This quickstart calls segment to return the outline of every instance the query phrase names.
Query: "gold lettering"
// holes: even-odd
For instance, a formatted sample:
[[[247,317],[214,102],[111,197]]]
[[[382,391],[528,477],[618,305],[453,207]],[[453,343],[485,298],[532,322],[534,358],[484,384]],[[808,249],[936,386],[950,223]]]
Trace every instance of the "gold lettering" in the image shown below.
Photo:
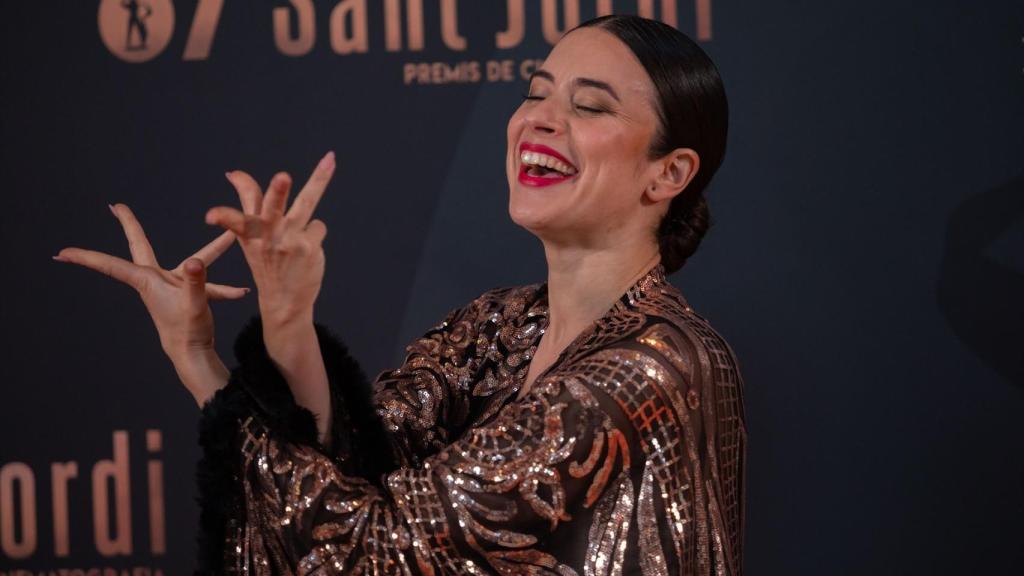
[[[475,83],[480,81],[482,77],[480,62],[476,61],[465,61],[454,63],[443,62],[421,63],[406,63],[403,67],[403,80],[405,84],[436,85],[454,83]]]
[[[661,21],[673,27],[678,27],[678,23],[676,5],[676,0],[661,0]],[[654,9],[654,0],[638,0],[638,12],[640,16],[651,19],[655,18]]]
[[[507,0],[507,12],[508,28],[496,34],[496,47],[500,49],[506,49],[513,48],[521,43],[525,34],[525,15],[524,0]]]
[[[645,18],[652,19],[654,18],[654,0],[638,0],[638,15]]]
[[[442,28],[442,38],[445,46],[452,50],[461,51],[465,50],[467,46],[467,42],[465,38],[458,33],[457,0],[442,0],[441,6]]]
[[[712,4],[711,0],[696,0],[697,39],[701,41],[707,41],[712,39]]]
[[[569,30],[576,27],[579,23],[579,0],[561,0],[563,7],[563,15],[564,19],[563,26],[559,28],[558,23],[557,4],[560,0],[543,0],[542,7],[542,26],[544,38],[549,44],[553,45]]]
[[[151,552],[155,555],[163,555],[166,551],[165,516],[163,482],[163,469],[161,460],[150,460],[147,464],[147,470]],[[151,453],[159,453],[162,449],[162,436],[160,430],[152,429],[146,431],[146,442],[147,450]]]
[[[94,539],[97,551],[104,556],[131,555],[132,547],[130,500],[128,434],[126,431],[114,431],[113,436],[113,458],[109,460],[100,460],[93,467],[92,478]],[[110,505],[108,494],[108,481],[113,481],[115,496],[114,506],[116,515],[116,535],[111,536]]]
[[[288,56],[301,56],[308,53],[313,47],[315,42],[315,13],[312,0],[289,0],[298,17],[298,36],[292,38],[290,28],[291,11],[286,7],[278,7],[273,10],[273,21],[274,41],[279,51]]]
[[[385,0],[384,10],[385,14],[385,42],[386,50],[392,52],[401,50],[402,43],[401,38],[400,9],[399,0]]]
[[[486,63],[487,80],[490,82],[506,82],[513,81],[515,78],[513,67],[515,62],[509,58],[505,60],[491,60]]]
[[[413,51],[422,51],[424,43],[424,24],[422,0],[405,0],[407,34],[409,49]],[[387,51],[395,52],[402,49],[401,10],[401,0],[385,0],[385,46]]]
[[[37,524],[34,474],[29,466],[20,462],[11,462],[0,468],[0,545],[5,555],[13,559],[21,559],[29,557],[35,550],[37,542]],[[14,485],[16,481],[20,486],[21,533],[21,541],[16,541],[15,528],[15,516]]]
[[[343,0],[332,10],[330,18],[330,37],[332,48],[336,54],[364,53],[368,52],[368,28],[366,0]],[[346,20],[350,17],[351,27],[346,31]]]
[[[72,461],[63,463],[55,463],[51,464],[54,534],[54,548],[56,557],[64,557],[69,555],[69,524],[68,481],[77,477],[78,473],[77,463]]]
[[[677,6],[676,0],[663,0],[661,6],[661,20],[666,24],[675,28],[678,28]]]
[[[529,59],[521,61],[519,68],[520,78],[523,80],[529,80],[535,70],[541,67],[543,63],[543,60],[534,60]]]
[[[183,60],[204,60],[208,58],[223,4],[223,0],[199,0],[193,20],[183,56]]]
[[[407,0],[406,7],[409,49],[412,51],[421,51],[424,46],[424,21],[422,0]]]

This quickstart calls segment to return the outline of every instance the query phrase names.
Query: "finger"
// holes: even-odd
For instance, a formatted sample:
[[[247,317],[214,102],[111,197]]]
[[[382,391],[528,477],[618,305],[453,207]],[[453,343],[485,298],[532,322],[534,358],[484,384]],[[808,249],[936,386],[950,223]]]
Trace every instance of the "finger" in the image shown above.
[[[206,269],[201,259],[196,258],[188,258],[182,265],[186,286],[186,301],[188,311],[193,314],[197,314],[201,313],[207,304],[206,287]]]
[[[142,268],[127,260],[100,252],[79,248],[71,247],[62,249],[54,259],[59,261],[77,264],[104,274],[131,286],[137,290],[141,285],[144,273]]]
[[[238,238],[245,239],[251,238],[259,236],[262,230],[260,221],[257,217],[246,215],[234,208],[225,206],[220,206],[209,209],[204,218],[207,224],[220,226],[234,233]]]
[[[260,213],[265,220],[272,222],[278,220],[284,215],[288,197],[292,183],[291,178],[287,173],[281,172],[275,174],[268,186],[267,194],[264,199],[262,209]]]
[[[127,205],[119,203],[108,207],[121,224],[127,238],[133,262],[140,265],[157,267],[159,266],[154,253],[142,227],[133,213]]]
[[[307,225],[329,182],[334,172],[335,166],[335,156],[332,150],[325,155],[314,170],[309,180],[297,196],[286,217],[292,224],[301,229]]]
[[[327,232],[327,228],[324,222],[318,219],[314,219],[306,226],[306,231],[312,240],[318,244],[322,243],[322,242],[325,237]]]
[[[230,230],[226,230],[216,238],[193,254],[191,257],[200,259],[208,267],[233,244],[237,237],[234,232]],[[185,262],[183,260],[175,270],[180,271]]]
[[[261,189],[255,179],[246,172],[239,170],[230,171],[225,174],[228,180],[235,188],[239,196],[242,207],[245,214],[259,214],[263,200],[263,195]]]
[[[246,287],[235,287],[212,283],[207,282],[205,286],[207,298],[214,300],[237,299],[250,292],[250,289]]]

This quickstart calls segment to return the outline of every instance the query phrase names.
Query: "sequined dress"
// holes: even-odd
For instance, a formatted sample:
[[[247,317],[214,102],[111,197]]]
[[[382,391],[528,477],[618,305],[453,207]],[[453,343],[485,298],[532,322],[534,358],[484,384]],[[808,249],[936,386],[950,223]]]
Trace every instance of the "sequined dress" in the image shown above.
[[[277,574],[621,574],[738,575],[742,573],[745,432],[740,374],[731,348],[667,281],[659,264],[620,297],[604,316],[577,337],[519,400],[517,395],[547,320],[547,284],[490,290],[457,310],[409,346],[402,366],[381,373],[373,383],[367,410],[335,414],[334,427],[344,429],[328,449],[318,443],[311,414],[297,407],[269,362],[254,360],[235,344],[241,362],[230,382],[203,410],[201,437],[205,455],[199,473],[205,541],[201,540],[200,573]],[[359,400],[338,398],[346,374],[359,373],[333,335],[323,331],[320,339],[336,405]],[[372,427],[382,426],[384,441],[373,441]],[[387,452],[384,466],[366,461]],[[252,384],[271,376],[272,384]]]

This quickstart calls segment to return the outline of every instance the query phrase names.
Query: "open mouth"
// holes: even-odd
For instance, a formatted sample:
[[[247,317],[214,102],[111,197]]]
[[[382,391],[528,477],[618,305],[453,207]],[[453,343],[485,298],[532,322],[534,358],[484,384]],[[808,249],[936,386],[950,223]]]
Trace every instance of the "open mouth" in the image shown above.
[[[566,180],[577,174],[578,170],[574,165],[558,152],[546,146],[535,144],[523,143],[520,148],[520,156],[521,166],[519,179],[522,183],[535,186],[542,186]]]
[[[553,178],[571,176],[576,173],[575,167],[549,155],[537,152],[523,152],[520,157],[523,164],[526,168],[526,173],[535,177],[548,177]]]

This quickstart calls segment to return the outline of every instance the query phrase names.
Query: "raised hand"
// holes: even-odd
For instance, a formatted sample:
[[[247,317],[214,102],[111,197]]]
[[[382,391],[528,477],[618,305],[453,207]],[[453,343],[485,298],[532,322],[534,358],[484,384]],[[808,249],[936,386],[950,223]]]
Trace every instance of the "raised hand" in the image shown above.
[[[157,329],[163,350],[174,363],[182,379],[199,403],[223,382],[214,382],[227,375],[214,350],[214,325],[208,299],[237,299],[246,294],[250,289],[206,282],[206,269],[236,240],[233,233],[226,231],[172,269],[165,269],[160,266],[142,227],[128,206],[117,204],[109,207],[122,226],[128,241],[132,261],[105,253],[74,247],[63,248],[53,259],[73,263],[98,271],[130,286],[138,292]],[[198,362],[212,362],[212,365],[197,366]]]
[[[316,418],[320,440],[326,442],[332,422],[328,381],[313,322],[313,307],[323,280],[325,260],[322,244],[327,230],[324,223],[311,217],[335,170],[335,155],[330,151],[320,161],[306,184],[286,211],[291,183],[289,174],[279,172],[272,179],[264,196],[255,180],[242,170],[225,174],[238,192],[243,210],[222,206],[210,209],[206,216],[207,223],[224,227],[236,234],[252,273],[257,290],[263,329],[263,339],[269,356],[284,376],[298,404],[312,411]]]
[[[329,152],[321,160],[306,184],[286,211],[292,181],[288,173],[277,173],[272,179],[264,196],[257,182],[242,170],[225,174],[238,193],[243,211],[225,205],[212,208],[206,213],[206,223],[226,228],[237,236],[253,275],[264,325],[270,328],[298,323],[312,324],[313,306],[320,289],[324,272],[324,253],[322,245],[327,229],[323,221],[311,217],[334,172],[335,161],[333,152]]]

